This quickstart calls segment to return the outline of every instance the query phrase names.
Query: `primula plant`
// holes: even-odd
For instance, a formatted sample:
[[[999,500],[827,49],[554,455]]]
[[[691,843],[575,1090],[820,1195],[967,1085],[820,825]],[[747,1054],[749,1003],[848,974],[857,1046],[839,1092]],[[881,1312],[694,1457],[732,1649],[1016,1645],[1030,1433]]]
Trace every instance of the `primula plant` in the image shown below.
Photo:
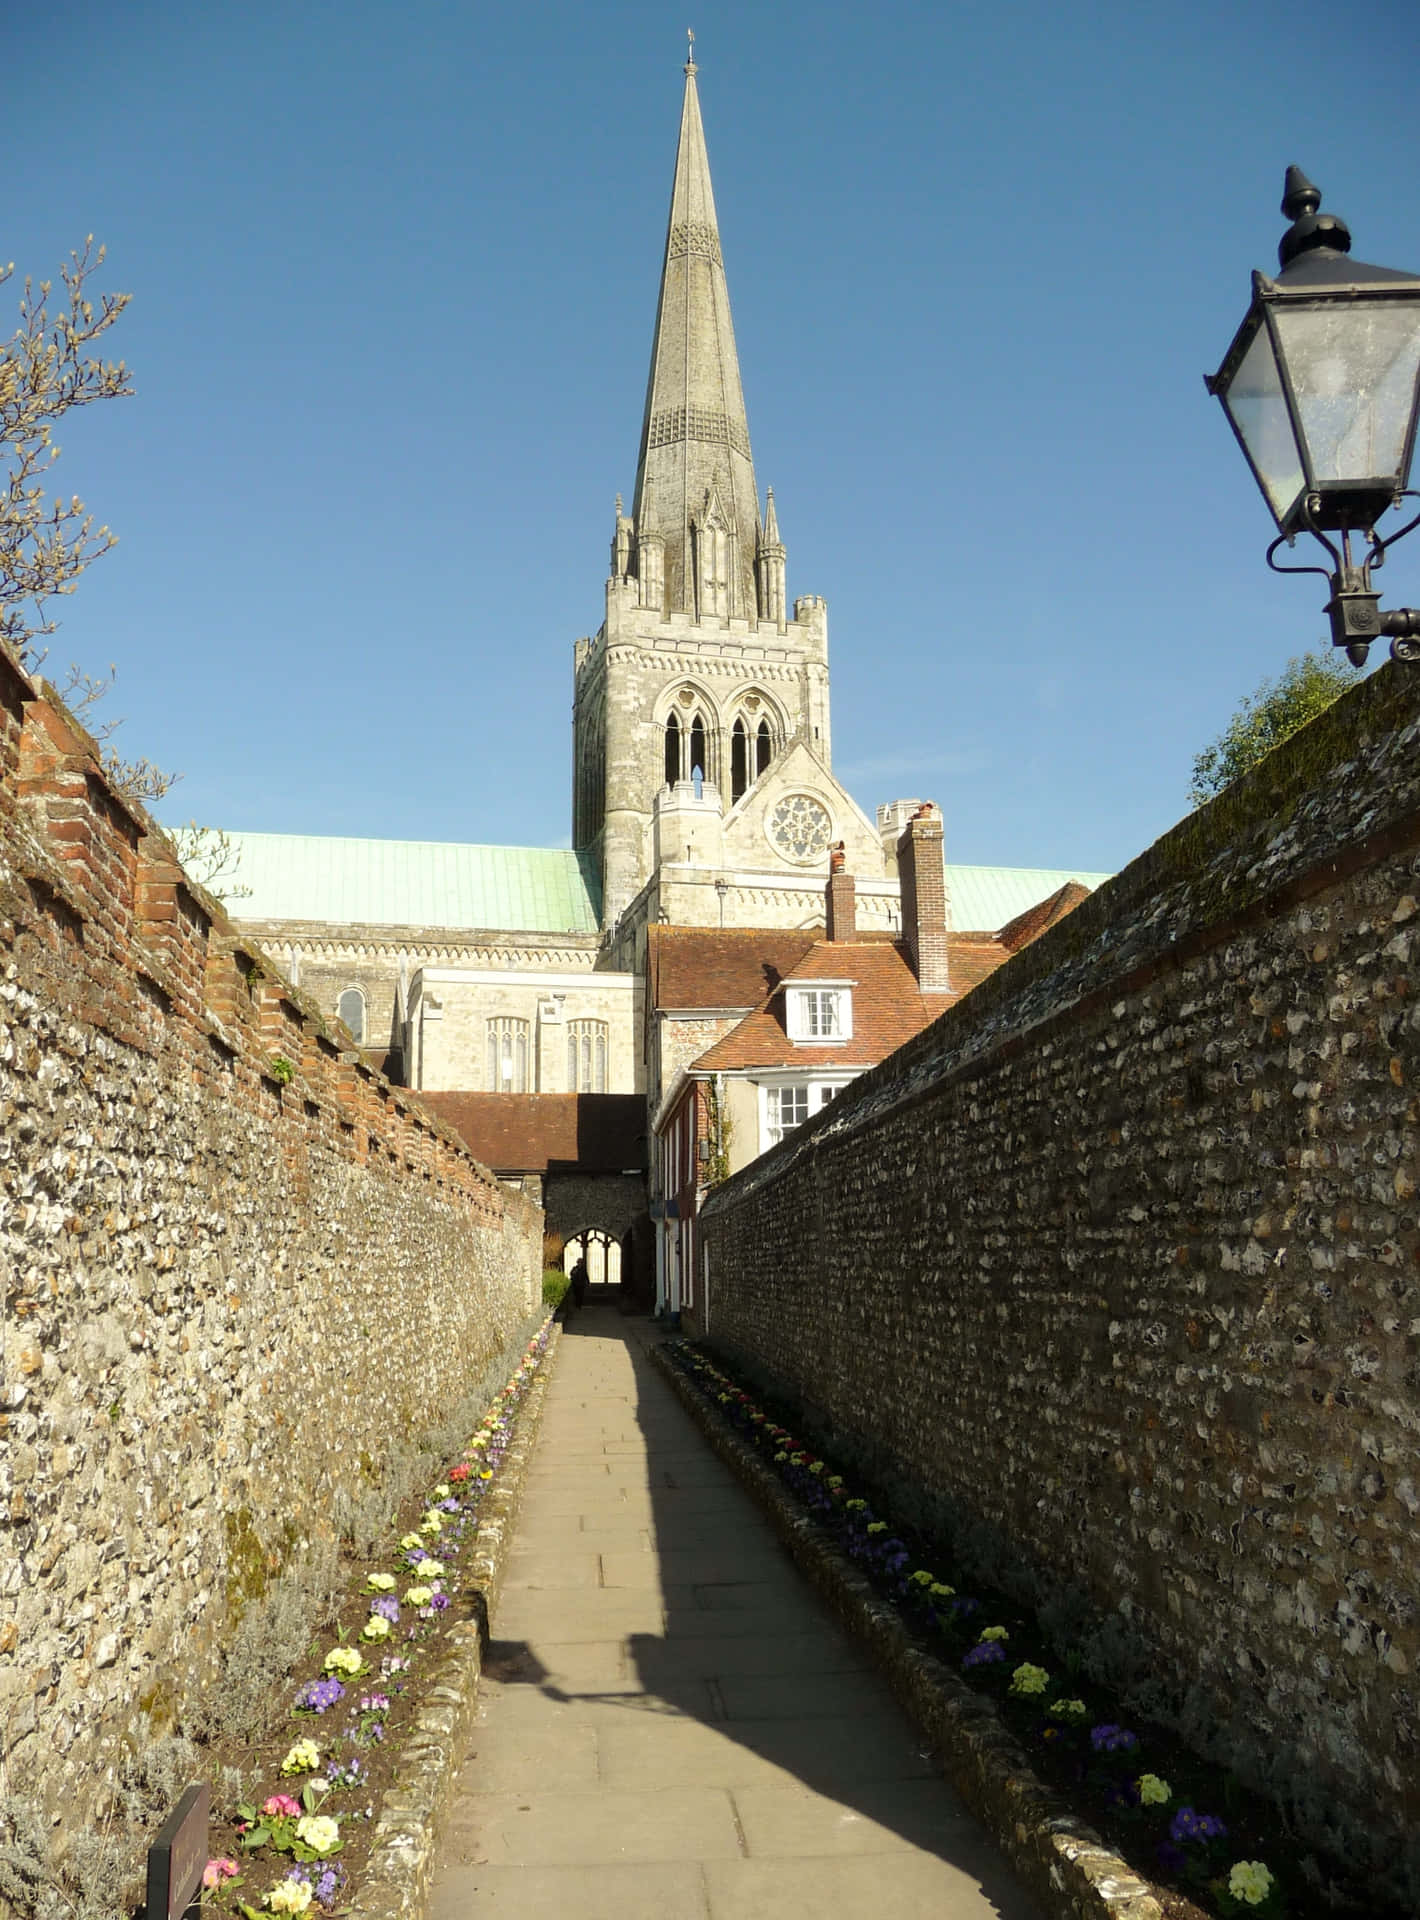
[[[772,1466],[789,1493],[847,1557],[856,1563],[934,1651],[948,1656],[966,1683],[992,1695],[1003,1718],[1059,1789],[1080,1799],[1137,1866],[1186,1893],[1197,1906],[1218,1916],[1281,1916],[1288,1911],[1287,1892],[1277,1871],[1263,1859],[1238,1857],[1237,1842],[1220,1816],[1178,1803],[1171,1780],[1147,1766],[1150,1745],[1169,1740],[1162,1732],[1145,1737],[1119,1719],[1118,1707],[1095,1688],[1078,1687],[1079,1658],[1067,1648],[1063,1660],[1071,1692],[1052,1679],[1047,1642],[1034,1622],[987,1594],[995,1618],[980,1626],[983,1603],[959,1570],[941,1568],[849,1483],[849,1478],[802,1441],[689,1341],[670,1342],[668,1354],[711,1408]],[[1174,1745],[1167,1750],[1172,1773],[1185,1764],[1201,1788],[1210,1770]]]
[[[345,1909],[376,1810],[371,1769],[389,1769],[379,1750],[396,1747],[418,1704],[419,1666],[460,1595],[460,1554],[478,1535],[479,1513],[512,1440],[518,1409],[547,1348],[551,1318],[529,1344],[507,1390],[500,1393],[457,1463],[427,1491],[416,1530],[394,1535],[373,1566],[359,1573],[335,1643],[319,1655],[319,1673],[294,1685],[288,1709],[299,1730],[271,1755],[270,1768],[290,1789],[254,1794],[239,1807],[232,1854],[215,1856],[202,1876],[207,1902],[258,1920],[274,1915],[332,1914]],[[247,1897],[244,1889],[254,1878],[260,1888],[277,1864],[285,1869],[260,1892]],[[355,1875],[343,1857],[353,1842],[356,1848]]]

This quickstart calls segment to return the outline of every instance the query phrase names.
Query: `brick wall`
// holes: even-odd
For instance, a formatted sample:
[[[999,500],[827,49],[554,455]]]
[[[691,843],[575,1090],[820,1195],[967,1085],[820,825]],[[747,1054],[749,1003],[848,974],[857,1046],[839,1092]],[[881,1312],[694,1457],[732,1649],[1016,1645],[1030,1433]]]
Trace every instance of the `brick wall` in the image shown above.
[[[90,741],[48,689],[26,679],[0,650],[0,1245],[5,1291],[0,1412],[0,1733],[12,1786],[79,1804],[117,1749],[163,1732],[208,1670],[244,1590],[329,1526],[334,1500],[369,1483],[388,1440],[430,1430],[534,1308],[540,1269],[541,1212],[498,1185],[433,1114],[338,1047],[315,1008],[182,872],[164,835],[109,787]]]
[[[1416,1671],[1420,1664],[1420,1245],[1415,1187],[1420,1180],[1420,679],[1387,666],[1212,805],[1189,819],[784,1144],[715,1193],[705,1209],[712,1338],[800,1403],[808,1421],[997,1579],[1038,1600],[1094,1670],[1125,1684],[1136,1711],[1164,1714],[1292,1804],[1309,1833],[1373,1855],[1375,1874],[1406,1874],[1418,1903],[1420,1814]]]

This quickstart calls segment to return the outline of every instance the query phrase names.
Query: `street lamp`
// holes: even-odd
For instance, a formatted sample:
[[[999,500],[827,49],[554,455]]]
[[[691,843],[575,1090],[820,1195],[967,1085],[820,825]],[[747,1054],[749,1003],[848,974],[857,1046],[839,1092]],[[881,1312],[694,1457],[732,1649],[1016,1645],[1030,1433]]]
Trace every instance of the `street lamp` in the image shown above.
[[[1338,215],[1319,212],[1321,193],[1294,165],[1287,170],[1282,211],[1293,223],[1279,243],[1279,277],[1253,272],[1253,301],[1217,373],[1204,380],[1223,408],[1279,529],[1266,557],[1275,572],[1319,573],[1329,581],[1331,638],[1357,666],[1364,665],[1372,640],[1389,635],[1395,659],[1420,662],[1420,609],[1382,611],[1370,578],[1391,545],[1420,524],[1420,514],[1384,538],[1374,530],[1381,515],[1409,496],[1408,481],[1420,403],[1420,276],[1348,259],[1351,233]],[[1330,554],[1331,567],[1281,566],[1273,556],[1301,532],[1311,533]]]

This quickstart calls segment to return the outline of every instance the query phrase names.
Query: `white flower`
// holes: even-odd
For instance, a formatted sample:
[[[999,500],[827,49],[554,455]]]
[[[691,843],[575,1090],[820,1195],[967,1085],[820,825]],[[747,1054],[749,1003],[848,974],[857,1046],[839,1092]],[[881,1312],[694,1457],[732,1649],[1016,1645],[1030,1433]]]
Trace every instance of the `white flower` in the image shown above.
[[[396,1584],[395,1576],[382,1572],[372,1572],[367,1577],[367,1586],[376,1592],[385,1593],[393,1590]]]
[[[391,1623],[382,1616],[372,1615],[366,1621],[361,1631],[361,1638],[368,1642],[381,1641],[389,1637],[391,1630]]]
[[[296,1837],[318,1855],[327,1855],[339,1845],[339,1823],[335,1818],[321,1815],[307,1815],[298,1820],[296,1826]]]
[[[424,1516],[420,1524],[420,1534],[436,1535],[442,1531],[443,1525],[443,1516],[436,1512],[430,1510]]]
[[[338,1646],[331,1649],[324,1658],[323,1670],[328,1673],[340,1673],[350,1677],[357,1674],[363,1669],[364,1663],[362,1657],[356,1649],[344,1646]]]
[[[433,1497],[436,1501],[450,1498],[450,1489],[448,1484],[442,1483],[433,1489]]]
[[[431,1588],[424,1586],[415,1586],[408,1589],[404,1596],[405,1603],[419,1608],[428,1606],[433,1598],[433,1593]]]
[[[431,1558],[426,1558],[418,1564],[416,1571],[422,1581],[436,1581],[444,1576],[445,1570],[444,1564]]]

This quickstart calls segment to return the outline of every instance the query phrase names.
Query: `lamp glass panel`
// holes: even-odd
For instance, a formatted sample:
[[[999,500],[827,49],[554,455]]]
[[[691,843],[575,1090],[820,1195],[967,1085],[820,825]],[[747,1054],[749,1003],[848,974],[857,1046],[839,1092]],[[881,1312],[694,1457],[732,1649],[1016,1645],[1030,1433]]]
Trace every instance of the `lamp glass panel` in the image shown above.
[[[1250,345],[1227,388],[1223,401],[1252,461],[1272,510],[1280,523],[1304,486],[1305,480],[1266,325],[1259,325]]]
[[[1316,483],[1377,479],[1401,484],[1420,361],[1420,300],[1396,299],[1385,301],[1352,300],[1344,305],[1274,309],[1276,322]]]

